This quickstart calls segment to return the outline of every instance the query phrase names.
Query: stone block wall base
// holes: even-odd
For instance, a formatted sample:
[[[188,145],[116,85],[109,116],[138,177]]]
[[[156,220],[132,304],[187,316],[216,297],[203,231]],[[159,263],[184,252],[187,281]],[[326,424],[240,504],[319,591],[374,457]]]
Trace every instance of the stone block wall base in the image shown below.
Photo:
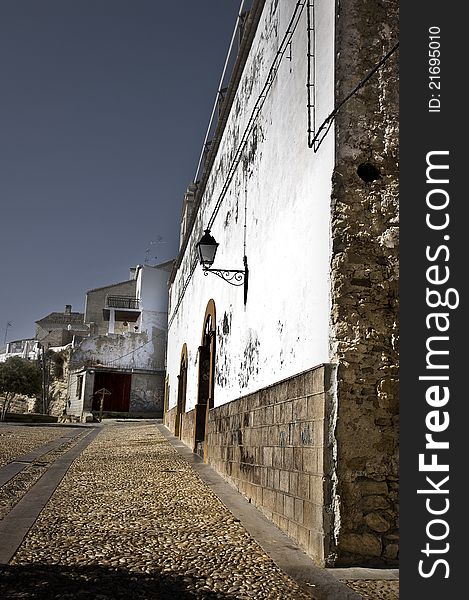
[[[281,529],[294,540],[320,565],[329,564],[331,519],[330,494],[330,455],[332,450],[329,442],[327,408],[332,390],[333,365],[322,365],[224,405],[212,409],[209,414],[208,445],[208,462]]]
[[[177,437],[179,437],[183,443],[193,450],[194,450],[194,425],[195,411],[194,409],[180,415],[179,424],[179,431]],[[177,417],[176,407],[174,407],[167,411],[164,418],[164,423],[165,425],[173,435],[176,435],[176,415]]]
[[[399,535],[394,522],[393,502],[397,501],[398,483],[392,472],[377,476],[363,471],[358,463],[346,460],[348,449],[356,447],[356,441],[349,435],[343,435],[335,417],[340,413],[340,404],[348,399],[336,396],[340,389],[340,365],[324,364],[209,411],[206,458],[209,464],[304,550],[317,564],[328,567],[349,566],[392,567],[398,564]],[[195,410],[180,415],[179,437],[194,452]],[[372,461],[377,450],[372,445],[361,444],[361,460]],[[175,435],[176,407],[166,412],[165,425]],[[350,510],[349,498],[356,500]]]
[[[173,408],[167,411],[164,416],[164,424],[173,435],[175,434],[176,412],[176,407],[173,407]]]
[[[195,409],[181,415],[180,437],[183,442],[189,447],[193,450],[194,440],[194,429]]]

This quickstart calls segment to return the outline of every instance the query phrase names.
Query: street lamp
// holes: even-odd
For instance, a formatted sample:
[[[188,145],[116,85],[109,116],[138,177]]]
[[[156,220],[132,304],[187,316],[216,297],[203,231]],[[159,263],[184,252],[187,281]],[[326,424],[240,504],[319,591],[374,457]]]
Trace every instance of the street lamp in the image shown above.
[[[247,300],[248,276],[247,256],[243,256],[244,270],[224,269],[212,269],[211,267],[214,262],[217,250],[219,245],[207,229],[201,239],[196,245],[200,263],[203,268],[205,277],[209,273],[213,273],[230,284],[236,286],[244,285],[244,304]]]
[[[199,257],[200,262],[204,269],[204,271],[208,270],[211,265],[213,264],[217,250],[219,245],[210,233],[210,230],[205,230],[204,234],[198,243],[197,246]]]

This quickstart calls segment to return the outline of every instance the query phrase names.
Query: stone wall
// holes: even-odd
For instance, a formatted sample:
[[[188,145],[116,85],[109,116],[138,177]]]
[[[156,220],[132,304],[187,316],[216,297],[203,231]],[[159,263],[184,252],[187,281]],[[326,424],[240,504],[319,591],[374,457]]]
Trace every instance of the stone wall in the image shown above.
[[[181,415],[180,438],[189,448],[193,449],[194,445],[194,426],[195,410],[193,409]],[[176,415],[176,407],[174,407],[167,411],[164,420],[165,425],[173,435],[175,435]]]
[[[70,377],[70,366],[71,348],[68,348],[52,355],[52,360],[53,366],[51,370],[51,380],[49,388],[49,401],[48,414],[59,417],[65,413],[67,405],[68,388]]]
[[[194,442],[194,427],[195,411],[194,409],[182,414],[181,425],[181,440],[188,446],[193,450]]]
[[[31,412],[41,412],[41,402],[40,398],[32,397],[16,394],[11,400],[8,407],[8,413],[15,414],[23,414]],[[0,412],[4,405],[5,399],[4,395],[0,395]]]
[[[164,350],[166,338],[166,332],[162,329],[153,328],[150,332],[98,335],[85,338],[74,350],[71,359],[71,368],[77,368],[82,366],[101,365],[107,365],[115,369],[142,369],[154,371],[161,371],[164,367]]]
[[[175,431],[176,413],[176,407],[173,407],[173,408],[167,411],[164,416],[164,424],[173,435],[174,435]]]
[[[322,365],[315,368],[210,411],[208,438],[208,462],[277,525],[294,540],[321,565],[329,564],[329,542],[333,519],[331,471],[333,448],[329,416],[331,412],[335,368],[331,365]]]
[[[331,279],[332,323],[331,358],[339,364],[337,386],[337,450],[338,496],[340,500],[340,530],[337,539],[337,564],[396,564],[398,553],[398,288],[398,51],[342,108],[336,118],[336,154],[332,198],[332,236]],[[379,3],[370,0],[345,0],[340,3],[336,24],[336,105],[354,88],[398,41],[398,1]]]
[[[60,347],[71,343],[74,335],[76,331],[68,330],[65,325],[62,329],[55,326],[55,328],[45,326],[45,328],[37,324],[36,331],[36,338],[46,349],[50,347]],[[83,328],[79,330],[79,334],[83,334]]]

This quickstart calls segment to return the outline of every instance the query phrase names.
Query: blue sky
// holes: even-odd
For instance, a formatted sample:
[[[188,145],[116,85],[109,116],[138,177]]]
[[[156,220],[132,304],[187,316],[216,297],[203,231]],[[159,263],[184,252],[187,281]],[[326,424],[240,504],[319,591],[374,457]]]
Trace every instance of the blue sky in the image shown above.
[[[185,0],[177,3],[149,0],[1,0],[0,15],[0,346],[4,340],[6,322],[13,322],[8,329],[8,340],[35,336],[35,321],[71,303],[75,311],[83,311],[86,290],[127,279],[130,266],[173,258],[177,253],[181,204],[184,191],[193,178],[240,4],[239,0]]]

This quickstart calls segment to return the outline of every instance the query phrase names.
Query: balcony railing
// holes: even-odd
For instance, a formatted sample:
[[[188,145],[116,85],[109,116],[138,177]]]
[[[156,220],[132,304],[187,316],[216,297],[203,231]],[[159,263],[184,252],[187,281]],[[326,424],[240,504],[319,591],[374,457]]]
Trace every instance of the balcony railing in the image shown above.
[[[125,309],[135,310],[139,310],[139,300],[135,298],[119,296],[107,296],[106,301],[106,308]]]

